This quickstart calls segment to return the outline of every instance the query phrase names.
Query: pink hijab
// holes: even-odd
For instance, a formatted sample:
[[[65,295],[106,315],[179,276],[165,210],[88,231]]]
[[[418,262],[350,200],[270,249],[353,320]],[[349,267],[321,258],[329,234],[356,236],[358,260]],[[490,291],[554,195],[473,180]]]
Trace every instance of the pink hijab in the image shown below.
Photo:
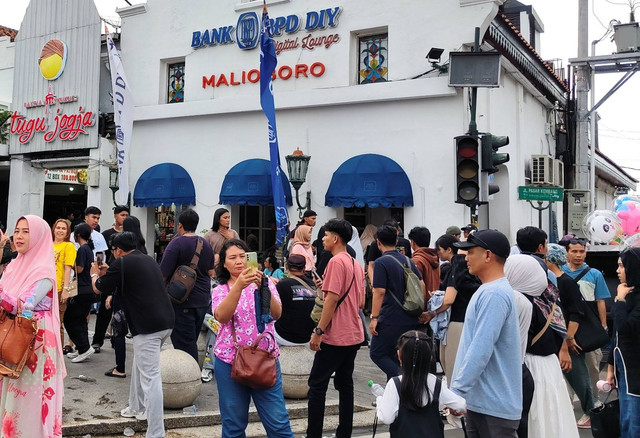
[[[18,219],[18,223],[22,218],[28,221],[30,242],[28,250],[23,254],[19,254],[6,268],[0,282],[4,292],[17,298],[26,291],[38,281],[44,279],[48,279],[53,283],[54,291],[57,291],[53,244],[51,237],[51,231],[46,221],[36,215],[27,215]],[[51,300],[57,304],[57,299]],[[60,315],[57,311],[53,313]]]
[[[59,359],[63,357],[61,341],[59,336],[60,318],[57,290],[53,243],[51,236],[51,230],[48,224],[40,217],[33,215],[26,215],[17,220],[26,219],[28,223],[30,240],[27,252],[18,255],[6,268],[0,282],[0,287],[6,293],[17,298],[23,293],[28,290],[37,282],[43,279],[51,280],[53,286],[51,311],[44,312],[44,317],[50,332],[50,336],[44,335],[54,341]],[[61,371],[63,379],[66,375],[65,361],[60,360],[57,367]]]

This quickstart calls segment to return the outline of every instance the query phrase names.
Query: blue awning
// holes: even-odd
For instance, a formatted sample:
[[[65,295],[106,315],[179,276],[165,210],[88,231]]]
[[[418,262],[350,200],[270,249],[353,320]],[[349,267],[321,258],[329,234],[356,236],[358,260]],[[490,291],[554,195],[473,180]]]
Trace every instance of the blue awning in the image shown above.
[[[137,182],[134,190],[133,201],[134,205],[138,207],[146,207],[166,205],[195,205],[195,189],[191,178],[187,171],[182,167],[173,163],[162,163],[149,168],[141,175]]]
[[[385,156],[374,154],[363,154],[351,158],[344,162],[333,174],[325,199],[325,206],[363,207],[367,205],[372,208],[381,207],[392,207],[413,206],[413,198],[411,185],[409,179],[404,171],[396,162]]]
[[[219,203],[229,205],[238,204],[242,205],[246,204],[251,205],[273,205],[273,195],[271,178],[270,161],[263,159],[250,159],[241,162],[232,167],[225,176],[221,190],[220,195]],[[292,206],[291,188],[288,180],[281,170],[280,175],[287,205]]]

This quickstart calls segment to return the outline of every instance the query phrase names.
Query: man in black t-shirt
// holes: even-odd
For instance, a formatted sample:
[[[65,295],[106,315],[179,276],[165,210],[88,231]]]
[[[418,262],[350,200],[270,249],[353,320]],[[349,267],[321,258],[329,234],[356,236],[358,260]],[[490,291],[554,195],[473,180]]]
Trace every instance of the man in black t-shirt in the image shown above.
[[[150,257],[136,250],[137,239],[132,232],[122,232],[113,239],[112,244],[115,260],[109,268],[106,264],[100,267],[94,262],[91,267],[91,277],[93,288],[96,293],[114,293],[122,298],[127,322],[133,337],[133,349],[134,355],[130,386],[129,403],[121,412],[122,417],[134,417],[140,420],[147,419],[147,436],[164,436],[162,379],[160,369],[160,353],[163,343],[167,341],[174,325],[174,313],[157,263]]]
[[[187,300],[181,304],[173,304],[175,315],[175,326],[171,336],[173,346],[190,354],[197,362],[198,358],[197,340],[206,313],[211,311],[211,278],[214,274],[214,253],[210,243],[195,233],[199,220],[198,214],[193,209],[186,209],[180,215],[178,221],[178,237],[174,238],[165,249],[160,266],[165,281],[169,280],[178,266],[187,265],[191,262],[196,250],[198,240],[202,240],[203,244],[196,270],[197,275],[195,284]]]
[[[94,334],[92,341],[92,346],[98,354],[104,342],[105,335],[112,316],[112,310],[104,304],[109,294],[101,294],[100,301],[100,305],[97,312]],[[109,264],[112,264],[111,242],[115,234],[123,232],[123,222],[129,215],[129,208],[126,206],[114,206],[114,223],[112,227],[102,232],[104,238],[107,245],[107,249],[105,253],[104,261]]]
[[[282,316],[275,322],[275,327],[278,343],[282,345],[299,344],[306,344],[316,325],[310,316],[312,310],[315,303],[316,289],[313,280],[305,275],[305,257],[298,254],[291,254],[288,259],[286,265],[290,278],[280,280],[276,285],[282,304]]]

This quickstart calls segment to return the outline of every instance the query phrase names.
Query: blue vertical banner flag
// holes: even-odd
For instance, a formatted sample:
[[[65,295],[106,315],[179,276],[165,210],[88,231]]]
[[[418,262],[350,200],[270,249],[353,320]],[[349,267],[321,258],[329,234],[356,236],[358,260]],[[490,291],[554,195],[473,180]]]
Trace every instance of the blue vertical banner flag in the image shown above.
[[[282,182],[278,141],[276,124],[274,99],[273,92],[272,75],[277,65],[277,59],[272,34],[273,34],[265,2],[263,9],[260,50],[260,90],[261,106],[268,120],[268,128],[273,199],[277,229],[276,243],[278,247],[286,241],[289,222],[288,214]]]

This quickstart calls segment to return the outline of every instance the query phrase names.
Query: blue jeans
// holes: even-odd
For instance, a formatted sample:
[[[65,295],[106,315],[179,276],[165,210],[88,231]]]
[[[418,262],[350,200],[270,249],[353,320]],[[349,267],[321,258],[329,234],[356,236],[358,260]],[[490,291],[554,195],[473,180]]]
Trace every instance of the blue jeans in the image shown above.
[[[620,412],[621,438],[635,438],[640,437],[640,397],[632,396],[627,393],[627,386],[625,372],[622,363],[622,358],[620,352],[615,350],[616,376],[619,395]]]
[[[214,370],[218,393],[225,396],[218,397],[222,421],[222,438],[246,438],[245,432],[248,422],[250,401],[252,398],[268,437],[294,438],[290,425],[282,391],[282,384],[279,361],[277,364],[277,380],[275,385],[271,388],[263,390],[257,390],[236,382],[231,377],[231,365],[224,362],[215,357]]]

